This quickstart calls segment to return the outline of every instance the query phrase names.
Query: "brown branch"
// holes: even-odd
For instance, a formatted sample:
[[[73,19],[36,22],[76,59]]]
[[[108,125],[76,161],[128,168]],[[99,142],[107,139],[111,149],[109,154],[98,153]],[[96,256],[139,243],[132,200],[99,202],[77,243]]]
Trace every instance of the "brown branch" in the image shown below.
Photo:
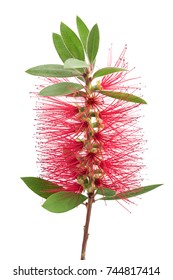
[[[84,228],[84,232],[82,246],[81,256],[81,260],[85,260],[86,251],[88,236],[89,236],[88,232],[90,220],[92,207],[92,203],[94,202],[94,193],[89,193],[88,195],[87,212],[86,216],[86,220]]]

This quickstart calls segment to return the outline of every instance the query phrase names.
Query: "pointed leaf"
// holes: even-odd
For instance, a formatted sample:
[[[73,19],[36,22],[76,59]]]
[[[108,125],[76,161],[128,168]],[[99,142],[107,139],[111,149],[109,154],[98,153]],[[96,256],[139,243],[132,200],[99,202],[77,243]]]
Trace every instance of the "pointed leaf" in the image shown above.
[[[100,195],[107,196],[111,196],[109,197],[114,196],[116,195],[114,194],[116,194],[114,190],[106,188],[101,188],[97,190],[96,195],[98,194]]]
[[[83,46],[86,52],[86,50],[87,40],[89,32],[89,30],[83,21],[77,16],[76,21],[79,35],[82,42]]]
[[[155,185],[151,185],[147,186],[134,189],[133,189],[129,191],[123,192],[115,195],[115,196],[109,197],[105,197],[98,199],[101,200],[114,200],[125,199],[136,196],[140,195],[155,189],[156,188],[164,184],[153,184]]]
[[[147,104],[147,102],[143,99],[137,96],[130,94],[122,92],[106,91],[101,91],[99,92],[107,96],[118,99],[123,100],[129,102],[131,102],[143,104]]]
[[[128,198],[143,194],[155,189],[156,188],[163,185],[164,184],[153,184],[155,185],[150,185],[138,188],[128,191],[127,191],[123,193],[118,194],[117,196],[118,198],[116,199],[121,199]]]
[[[72,57],[73,57],[71,53],[69,52],[64,43],[62,38],[59,34],[53,33],[53,42],[56,50],[59,56],[64,63],[67,59],[68,59]]]
[[[96,23],[91,30],[88,36],[87,47],[87,52],[89,60],[91,64],[94,62],[98,51],[99,45],[99,31],[98,26]]]
[[[49,86],[40,91],[40,95],[45,96],[59,96],[74,93],[82,89],[84,87],[81,85],[76,83],[68,82],[62,82],[57,84],[51,85]]]
[[[65,61],[64,66],[65,70],[67,68],[85,68],[89,67],[87,63],[85,61],[77,60],[79,59],[70,58],[69,59]]]
[[[85,59],[83,47],[81,42],[77,36],[68,26],[63,23],[62,22],[60,26],[61,34],[62,38],[67,48],[74,58],[76,58],[80,60],[84,60]]]
[[[64,69],[64,67],[63,65],[53,64],[49,64],[45,65],[41,65],[31,68],[26,71],[27,73],[32,75],[46,77],[74,77],[81,76],[82,74],[76,70],[70,69]]]
[[[34,192],[38,195],[44,198],[48,198],[51,194],[52,196],[52,192],[57,190],[57,191],[62,189],[62,187],[51,182],[40,178],[34,177],[22,177],[23,182]]]
[[[70,210],[76,207],[84,202],[87,198],[87,197],[81,194],[77,194],[72,192],[59,192],[54,194],[53,194],[47,198],[47,199],[45,202],[42,206],[47,210],[54,213],[62,213]]]
[[[93,78],[101,77],[102,76],[117,72],[127,71],[127,69],[112,67],[107,67],[100,69],[94,73]]]

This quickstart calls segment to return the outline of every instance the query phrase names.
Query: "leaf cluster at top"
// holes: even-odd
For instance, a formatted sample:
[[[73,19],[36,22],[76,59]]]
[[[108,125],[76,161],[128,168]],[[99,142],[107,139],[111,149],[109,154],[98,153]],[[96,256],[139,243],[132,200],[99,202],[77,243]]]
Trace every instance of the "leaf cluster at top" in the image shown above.
[[[62,22],[60,25],[60,34],[53,33],[53,42],[56,50],[62,62],[64,62],[70,58],[74,58],[79,60],[82,61],[86,61],[86,57],[88,59],[89,63],[93,64],[96,58],[99,46],[99,31],[98,26],[96,23],[93,27],[90,32],[89,30],[85,23],[77,16],[76,21],[79,37],[72,29]]]
[[[55,77],[60,78],[77,77],[85,83],[86,83],[86,76],[90,77],[90,82],[96,78],[111,74],[113,73],[126,71],[127,69],[120,68],[114,67],[106,67],[98,70],[92,74],[96,60],[97,53],[98,53],[100,37],[98,25],[96,24],[89,30],[85,23],[83,22],[81,18],[77,16],[76,21],[78,31],[78,35],[69,27],[65,23],[61,22],[60,27],[60,34],[53,33],[53,42],[56,50],[60,58],[64,64],[63,65],[57,64],[45,64],[30,68],[26,72],[32,75],[47,77]],[[84,89],[85,85],[81,86],[81,82],[78,86],[76,83],[62,82],[62,83],[49,86],[40,91],[40,95],[47,96],[55,96],[66,95],[78,92],[79,90]],[[96,86],[92,87],[92,91],[97,91],[104,95],[109,96],[109,97],[135,103],[146,104],[146,101],[139,97],[132,94],[128,94],[127,92],[107,91],[100,88]]]

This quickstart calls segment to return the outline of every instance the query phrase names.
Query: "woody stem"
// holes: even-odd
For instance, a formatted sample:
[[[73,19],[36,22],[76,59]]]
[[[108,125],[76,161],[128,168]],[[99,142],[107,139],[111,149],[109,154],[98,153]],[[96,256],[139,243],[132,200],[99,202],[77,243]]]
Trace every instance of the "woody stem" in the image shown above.
[[[92,203],[94,202],[94,193],[89,193],[88,196],[87,212],[86,216],[86,220],[84,228],[84,232],[82,246],[81,256],[81,260],[85,260],[86,251],[88,236],[89,236],[88,232],[90,220],[92,207]]]

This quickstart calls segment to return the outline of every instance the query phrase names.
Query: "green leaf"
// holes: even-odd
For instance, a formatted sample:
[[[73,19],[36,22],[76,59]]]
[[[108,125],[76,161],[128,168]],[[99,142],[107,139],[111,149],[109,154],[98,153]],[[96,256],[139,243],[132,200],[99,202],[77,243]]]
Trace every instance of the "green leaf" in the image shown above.
[[[79,35],[82,42],[83,46],[86,52],[86,50],[87,40],[89,32],[89,30],[85,24],[81,19],[81,18],[77,16],[76,19],[77,26]]]
[[[107,67],[100,69],[94,73],[93,78],[101,77],[102,76],[117,72],[127,71],[127,69],[112,67]]]
[[[84,87],[81,85],[76,83],[68,82],[62,82],[60,83],[59,83],[52,85],[49,86],[40,91],[40,95],[45,96],[59,96],[73,93],[78,91],[82,89]]]
[[[155,189],[156,188],[164,184],[153,184],[155,185],[151,185],[138,188],[130,190],[130,191],[123,192],[111,197],[105,197],[98,199],[101,200],[114,200],[125,199],[139,195],[140,195]]]
[[[54,213],[60,213],[68,211],[76,207],[84,202],[87,198],[87,197],[81,194],[77,194],[72,192],[60,192],[53,194],[50,196],[48,198],[42,206],[47,210]]]
[[[52,192],[49,192],[55,190],[62,189],[62,187],[51,182],[40,178],[34,177],[22,177],[23,182],[34,192],[38,195],[44,198],[48,198],[51,194],[52,196]]]
[[[130,94],[122,92],[106,91],[101,91],[99,92],[107,96],[118,99],[123,100],[129,102],[131,102],[143,104],[147,104],[147,102],[143,99],[137,96]]]
[[[67,68],[85,68],[89,67],[87,63],[85,61],[77,60],[79,59],[70,58],[69,59],[65,61],[64,66],[65,70]]]
[[[96,23],[91,30],[88,36],[87,47],[87,52],[89,60],[91,64],[94,62],[98,51],[99,45],[99,31],[98,26]]]
[[[69,52],[64,43],[61,36],[59,34],[53,33],[53,42],[56,50],[59,56],[64,63],[68,58],[69,58],[73,57],[71,53]]]
[[[72,77],[81,76],[82,74],[76,70],[70,69],[64,69],[64,67],[63,65],[53,64],[49,64],[45,65],[41,65],[31,68],[26,71],[27,73],[32,75],[46,77]]]
[[[96,193],[96,195],[99,194],[100,195],[107,196],[111,197],[109,196],[115,196],[115,194],[116,194],[114,190],[106,188],[100,188],[102,189],[98,189]]]
[[[81,42],[77,36],[68,26],[63,23],[62,22],[60,26],[61,34],[62,38],[67,48],[74,58],[76,58],[80,60],[85,60],[84,51],[83,47]]]

